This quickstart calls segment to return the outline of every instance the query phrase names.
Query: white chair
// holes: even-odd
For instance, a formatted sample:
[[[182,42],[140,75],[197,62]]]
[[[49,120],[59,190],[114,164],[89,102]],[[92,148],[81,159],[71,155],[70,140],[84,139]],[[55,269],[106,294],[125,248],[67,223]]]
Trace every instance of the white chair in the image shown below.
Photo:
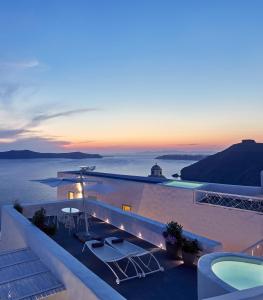
[[[97,240],[86,241],[83,247],[82,252],[84,252],[85,248],[88,247],[90,251],[108,267],[113,273],[116,278],[116,283],[118,284],[123,281],[129,280],[135,278],[141,278],[141,273],[139,273],[136,264],[128,256],[121,253],[117,250],[104,243]],[[127,261],[123,267],[118,263],[123,260]],[[131,266],[129,273],[132,271],[132,274],[127,275],[128,267]],[[122,274],[122,279],[116,272]]]
[[[85,226],[85,214],[84,212],[80,212],[79,214],[78,212],[76,223],[77,224],[77,228],[79,228],[83,223]],[[91,226],[91,220],[92,216],[86,213],[87,214],[87,218],[89,229]]]
[[[64,212],[59,212],[57,216],[57,228],[59,228],[59,224],[63,224],[64,227],[69,230],[69,234],[70,233],[72,232],[70,231],[76,227],[74,219],[74,216],[72,214],[62,213]]]
[[[69,230],[69,234],[71,231],[71,230],[75,228],[75,223],[74,218],[73,216],[69,214],[65,214],[64,223],[64,227]]]
[[[164,269],[160,264],[156,257],[153,255],[153,251],[149,251],[125,240],[114,237],[109,237],[104,240],[110,245],[110,246],[117,250],[124,255],[129,256],[134,262],[142,271],[143,272],[143,276],[157,272],[162,271],[164,271]]]

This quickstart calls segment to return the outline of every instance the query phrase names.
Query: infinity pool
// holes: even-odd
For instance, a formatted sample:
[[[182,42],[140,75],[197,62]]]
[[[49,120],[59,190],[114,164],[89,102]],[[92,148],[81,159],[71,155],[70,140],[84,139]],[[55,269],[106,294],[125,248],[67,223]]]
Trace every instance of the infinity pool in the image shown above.
[[[228,260],[224,260],[226,261],[221,261],[217,262],[212,265],[212,270],[216,276],[222,280],[229,285],[236,289],[241,290],[250,288],[263,285],[263,264],[258,263],[258,264],[251,262]]]
[[[197,189],[204,185],[203,183],[193,182],[186,181],[174,180],[175,181],[166,182],[168,183],[163,183],[163,185],[174,187],[190,189]]]

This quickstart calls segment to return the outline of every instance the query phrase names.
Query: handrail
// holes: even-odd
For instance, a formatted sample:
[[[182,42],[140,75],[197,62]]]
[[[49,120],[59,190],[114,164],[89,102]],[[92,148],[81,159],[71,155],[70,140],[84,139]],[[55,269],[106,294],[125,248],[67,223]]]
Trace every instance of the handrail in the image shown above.
[[[228,193],[220,192],[211,191],[207,190],[195,190],[195,192],[206,193],[212,194],[225,196],[225,195],[238,198],[247,199],[249,201],[263,201],[263,197],[257,197],[244,195]]]
[[[242,251],[242,253],[247,253],[253,256],[263,256],[263,239],[260,240],[247,248]],[[260,251],[260,248],[262,248],[261,254],[259,255],[254,255],[256,250]],[[258,253],[257,251],[256,254]]]

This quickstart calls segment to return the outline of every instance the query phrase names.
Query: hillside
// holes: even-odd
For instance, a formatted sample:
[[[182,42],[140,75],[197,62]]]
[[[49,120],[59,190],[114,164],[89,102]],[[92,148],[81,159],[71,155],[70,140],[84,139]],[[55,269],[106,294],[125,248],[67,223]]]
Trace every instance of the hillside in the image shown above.
[[[260,184],[260,171],[263,170],[263,143],[257,143],[252,140],[245,140],[240,143],[235,144],[224,150],[201,160],[181,170],[181,178],[184,180],[189,180],[205,182],[210,182],[227,184],[259,186]]]
[[[102,158],[102,156],[98,154],[90,154],[79,152],[59,153],[44,153],[36,152],[28,150],[12,150],[10,151],[0,152],[0,159],[27,159],[48,158],[57,158],[76,159],[97,158]]]

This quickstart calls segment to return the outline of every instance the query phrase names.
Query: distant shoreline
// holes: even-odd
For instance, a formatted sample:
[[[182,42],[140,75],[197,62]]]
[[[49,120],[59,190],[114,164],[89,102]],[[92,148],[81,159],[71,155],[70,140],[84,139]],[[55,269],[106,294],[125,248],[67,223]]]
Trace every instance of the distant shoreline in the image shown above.
[[[59,158],[70,159],[81,159],[98,158],[102,158],[104,157],[99,154],[91,154],[80,152],[57,153],[44,153],[27,150],[12,150],[10,151],[0,152],[0,159],[11,159],[9,160],[18,159],[48,159],[46,158],[53,159]]]
[[[207,155],[195,154],[170,154],[166,155],[162,155],[155,158],[157,159],[164,160],[189,160],[198,161],[207,157]]]

